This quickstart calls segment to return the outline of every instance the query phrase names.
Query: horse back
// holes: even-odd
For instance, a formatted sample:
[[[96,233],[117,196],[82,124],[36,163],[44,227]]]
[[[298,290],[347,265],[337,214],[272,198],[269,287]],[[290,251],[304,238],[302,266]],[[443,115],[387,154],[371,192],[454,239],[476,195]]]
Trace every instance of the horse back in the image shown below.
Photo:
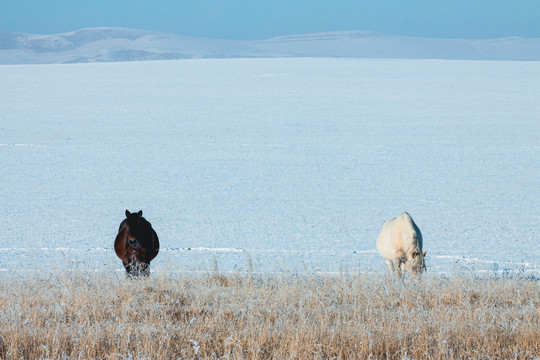
[[[396,218],[388,220],[384,223],[380,232],[377,238],[376,246],[378,251],[384,259],[390,260],[394,259],[396,253],[396,249],[400,249],[399,237],[395,236],[395,231],[396,227],[395,224]]]
[[[404,249],[407,254],[414,250],[422,251],[422,235],[419,228],[415,223],[411,216],[407,213],[404,213],[399,217],[400,221],[400,234],[402,241]]]

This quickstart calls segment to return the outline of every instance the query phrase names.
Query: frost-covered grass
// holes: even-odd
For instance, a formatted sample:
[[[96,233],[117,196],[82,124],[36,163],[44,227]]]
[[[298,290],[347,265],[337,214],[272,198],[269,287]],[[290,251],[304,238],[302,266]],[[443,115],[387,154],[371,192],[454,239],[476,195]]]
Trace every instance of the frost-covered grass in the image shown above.
[[[0,275],[0,359],[37,358],[78,358],[145,359],[206,358],[263,359],[290,358],[300,359],[329,358],[354,359],[537,359],[540,351],[540,291],[538,282],[521,278],[517,279],[424,276],[420,281],[413,279],[400,280],[362,274],[344,274],[336,276],[296,275],[273,275],[258,276],[210,274],[198,277],[193,276],[154,274],[148,279],[131,280],[106,273],[62,273],[57,276],[42,275],[37,277]]]

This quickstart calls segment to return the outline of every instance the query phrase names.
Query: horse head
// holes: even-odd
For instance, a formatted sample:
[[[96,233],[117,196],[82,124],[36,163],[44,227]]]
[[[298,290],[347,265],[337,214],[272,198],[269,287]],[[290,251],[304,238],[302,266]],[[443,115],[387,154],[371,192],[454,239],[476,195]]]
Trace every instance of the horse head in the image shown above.
[[[136,213],[131,213],[126,209],[126,217],[125,228],[127,237],[128,245],[135,249],[144,249],[146,240],[148,240],[151,227],[151,224],[142,217],[142,210]]]
[[[419,275],[426,270],[425,260],[425,256],[427,251],[422,252],[418,250],[414,250],[410,255],[404,265],[404,269],[410,273],[414,275]]]

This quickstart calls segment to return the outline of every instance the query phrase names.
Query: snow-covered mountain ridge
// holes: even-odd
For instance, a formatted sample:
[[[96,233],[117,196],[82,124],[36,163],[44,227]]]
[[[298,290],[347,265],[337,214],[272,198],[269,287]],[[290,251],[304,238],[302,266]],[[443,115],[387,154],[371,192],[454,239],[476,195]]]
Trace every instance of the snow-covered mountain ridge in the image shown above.
[[[395,36],[366,31],[354,31],[332,32],[283,36],[266,40],[250,41],[200,38],[133,29],[115,28],[90,28],[66,33],[50,35],[38,35],[18,33],[0,33],[0,64],[78,63],[199,58],[302,57],[400,58],[456,59],[473,60],[513,60],[540,61],[540,38],[527,38],[511,37],[487,40],[471,39],[441,39]]]

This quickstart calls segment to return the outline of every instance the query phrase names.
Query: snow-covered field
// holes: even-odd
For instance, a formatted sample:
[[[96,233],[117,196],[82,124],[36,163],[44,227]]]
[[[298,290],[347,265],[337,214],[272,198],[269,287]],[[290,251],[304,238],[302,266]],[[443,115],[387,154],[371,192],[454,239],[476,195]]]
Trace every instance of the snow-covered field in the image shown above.
[[[142,211],[160,236],[162,251],[152,264],[153,271],[248,271],[252,265],[254,271],[359,271],[382,274],[387,268],[375,249],[375,239],[384,221],[407,210],[423,232],[429,272],[481,271],[540,276],[540,62],[519,62],[292,58],[282,59],[181,60],[175,61],[57,65],[0,66],[0,267],[4,271],[122,270],[111,246],[125,210]]]

